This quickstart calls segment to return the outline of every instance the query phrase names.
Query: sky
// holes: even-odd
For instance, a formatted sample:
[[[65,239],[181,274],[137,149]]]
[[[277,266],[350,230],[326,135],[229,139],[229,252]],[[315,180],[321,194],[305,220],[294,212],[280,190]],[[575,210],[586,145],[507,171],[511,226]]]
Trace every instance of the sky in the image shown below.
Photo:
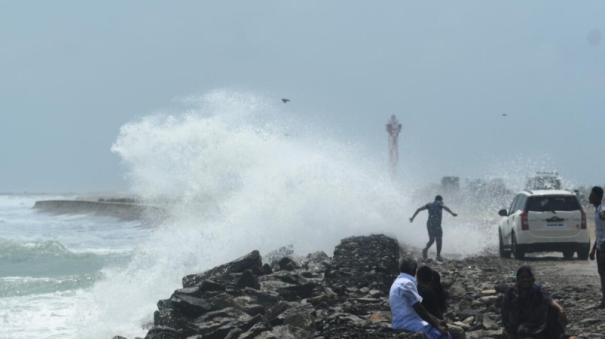
[[[478,1],[436,2],[387,1],[375,2],[347,1],[111,1],[95,2],[69,1],[0,1],[0,192],[72,192],[125,190],[124,170],[119,159],[110,149],[122,125],[167,107],[177,98],[200,95],[221,87],[255,92],[277,98],[289,97],[288,110],[324,124],[340,137],[386,159],[386,135],[383,125],[392,113],[402,122],[401,147],[402,170],[414,176],[420,173],[437,181],[442,174],[477,178],[520,162],[542,161],[577,184],[604,183],[605,158],[600,151],[605,128],[602,123],[605,81],[604,2],[596,1],[569,2],[565,1],[497,2]]]

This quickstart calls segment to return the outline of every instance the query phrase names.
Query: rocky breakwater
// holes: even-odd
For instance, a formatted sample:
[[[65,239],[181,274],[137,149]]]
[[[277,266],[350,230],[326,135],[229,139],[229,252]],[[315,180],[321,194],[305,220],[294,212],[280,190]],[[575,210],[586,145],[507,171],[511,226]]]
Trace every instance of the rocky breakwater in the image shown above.
[[[265,264],[257,250],[240,258],[202,273],[189,275],[183,278],[183,288],[177,290],[167,299],[159,301],[152,328],[147,333],[145,339],[260,338],[423,338],[421,334],[394,333],[390,327],[391,316],[388,301],[388,288],[398,273],[398,260],[401,254],[412,255],[419,253],[405,248],[401,249],[397,241],[383,235],[344,238],[335,249],[333,258],[322,252],[313,253],[301,258],[267,256],[275,259]],[[465,329],[467,338],[486,339],[503,338],[499,305],[503,294],[513,283],[514,273],[521,263],[515,260],[504,260],[494,256],[481,256],[457,260],[425,263],[441,273],[443,284],[450,296],[446,321]],[[562,280],[556,276],[539,275],[538,279],[566,308],[570,319],[569,332],[581,338],[603,338],[603,326],[597,321],[605,314],[585,307],[591,296],[599,295],[596,287],[561,285]]]
[[[399,246],[396,240],[380,235],[346,238],[335,249],[333,258],[322,252],[313,253],[301,258],[284,257],[264,264],[258,251],[253,251],[240,258],[202,273],[189,275],[183,278],[183,288],[175,291],[169,298],[158,302],[158,309],[154,315],[154,326],[147,332],[146,339],[205,338],[367,338],[413,338],[414,334],[394,334],[390,328],[390,314],[387,298],[388,288],[398,272]]]

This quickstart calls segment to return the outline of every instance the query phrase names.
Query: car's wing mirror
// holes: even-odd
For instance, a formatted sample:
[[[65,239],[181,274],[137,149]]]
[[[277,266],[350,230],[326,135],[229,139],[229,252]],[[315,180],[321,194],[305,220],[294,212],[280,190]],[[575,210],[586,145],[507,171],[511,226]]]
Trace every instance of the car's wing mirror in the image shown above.
[[[503,217],[508,216],[508,213],[506,209],[502,209],[500,210],[499,210],[498,214]]]

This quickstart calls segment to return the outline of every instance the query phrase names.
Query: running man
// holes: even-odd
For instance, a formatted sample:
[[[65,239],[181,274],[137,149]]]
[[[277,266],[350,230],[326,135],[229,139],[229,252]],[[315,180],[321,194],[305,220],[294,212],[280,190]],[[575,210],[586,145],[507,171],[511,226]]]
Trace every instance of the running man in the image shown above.
[[[427,231],[428,229],[429,240],[422,252],[424,260],[427,258],[428,250],[436,240],[437,252],[436,260],[443,260],[441,256],[442,242],[442,235],[443,233],[441,224],[442,222],[442,210],[444,209],[456,218],[457,214],[451,211],[448,207],[444,205],[442,196],[437,195],[432,203],[429,203],[422,207],[418,208],[410,219],[411,224],[418,213],[424,210],[428,210]]]

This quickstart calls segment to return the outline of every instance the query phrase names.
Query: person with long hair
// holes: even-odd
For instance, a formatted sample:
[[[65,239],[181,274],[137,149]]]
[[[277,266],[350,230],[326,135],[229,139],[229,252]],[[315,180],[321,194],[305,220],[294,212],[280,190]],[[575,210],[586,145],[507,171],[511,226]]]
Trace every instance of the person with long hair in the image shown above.
[[[521,267],[517,270],[516,277],[516,284],[508,290],[504,297],[502,307],[502,319],[506,334],[512,339],[526,338],[543,339],[556,339],[565,338],[565,329],[566,317],[561,305],[551,298],[547,292],[540,286],[535,283],[535,277],[531,267],[526,265]]]
[[[444,319],[444,315],[447,309],[447,300],[448,296],[441,283],[441,278],[439,273],[428,266],[421,266],[418,270],[416,276],[417,276],[418,290],[423,299],[422,304],[430,313],[440,319]]]

